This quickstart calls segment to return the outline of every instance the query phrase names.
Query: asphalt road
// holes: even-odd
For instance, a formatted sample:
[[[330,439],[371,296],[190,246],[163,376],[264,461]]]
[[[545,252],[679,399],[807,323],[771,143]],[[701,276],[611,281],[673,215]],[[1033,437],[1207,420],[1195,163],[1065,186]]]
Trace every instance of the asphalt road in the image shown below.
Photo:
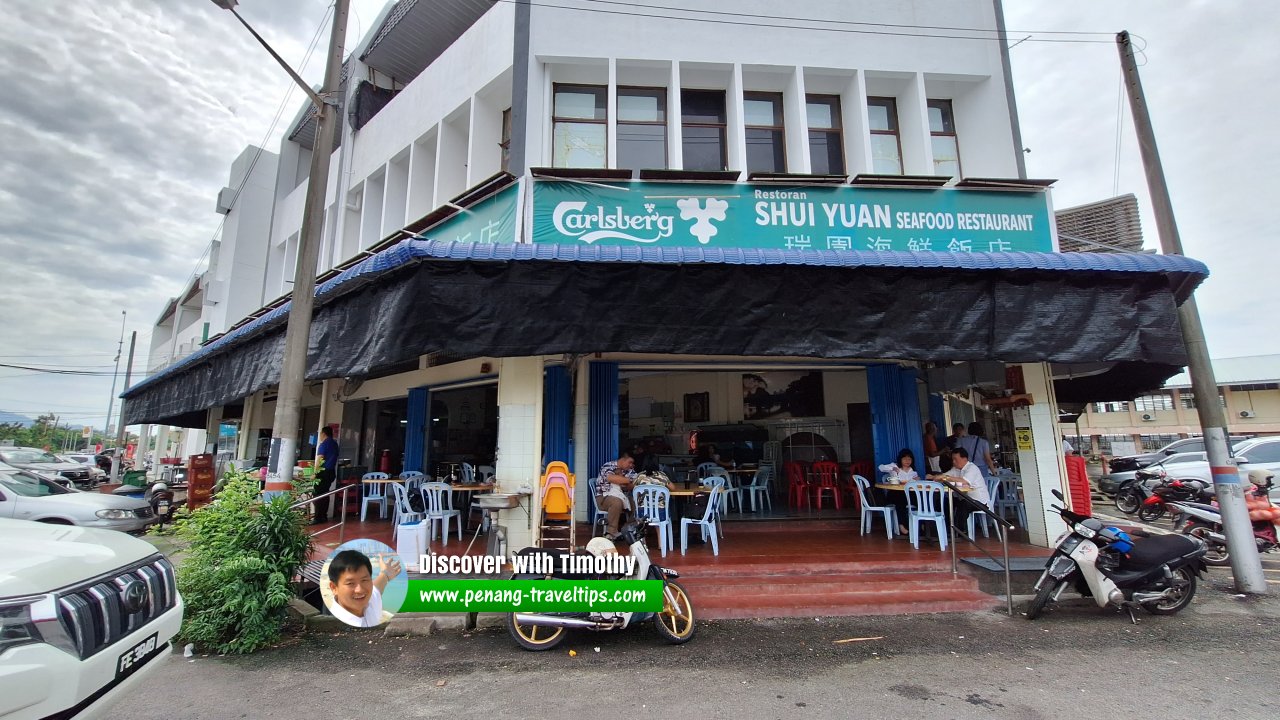
[[[1139,624],[1076,598],[1034,622],[993,612],[949,615],[705,622],[692,642],[678,647],[662,645],[651,625],[605,634],[578,633],[554,652],[530,653],[519,649],[501,628],[441,634],[427,638],[384,638],[378,629],[308,636],[247,657],[170,656],[111,717],[130,720],[200,718],[524,718],[535,717],[596,718],[664,716],[682,718],[1064,718],[1069,717],[1274,718],[1280,715],[1274,671],[1280,662],[1280,598],[1241,598],[1205,585],[1190,608],[1174,618],[1139,615]],[[1223,585],[1228,576],[1215,570],[1214,582]],[[848,638],[882,638],[837,644]]]

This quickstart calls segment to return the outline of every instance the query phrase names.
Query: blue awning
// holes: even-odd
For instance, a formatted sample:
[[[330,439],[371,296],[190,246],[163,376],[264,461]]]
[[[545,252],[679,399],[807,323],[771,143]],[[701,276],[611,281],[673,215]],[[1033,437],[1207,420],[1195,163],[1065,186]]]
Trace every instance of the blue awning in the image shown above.
[[[619,272],[644,279],[693,273],[699,278],[736,276],[757,287],[776,284],[772,295],[763,295],[767,307],[785,313],[789,305],[816,302],[812,293],[798,297],[804,278],[822,276],[826,285],[853,283],[870,293],[877,282],[895,282],[886,292],[896,295],[908,282],[921,284],[910,293],[936,293],[952,287],[988,296],[995,280],[1005,287],[1003,307],[1021,307],[1040,285],[1069,280],[1068,287],[1056,291],[1073,302],[1094,283],[1109,286],[1111,294],[1140,284],[1148,300],[1160,289],[1175,303],[1181,303],[1208,274],[1206,265],[1189,257],[1148,254],[1066,253],[979,253],[634,247],[540,244],[477,244],[408,239],[372,256],[316,287],[317,318],[326,317],[330,333],[345,338],[358,331],[362,319],[334,317],[347,296],[379,292],[396,284],[397,277],[414,277],[413,266],[429,265],[430,281],[421,280],[412,293],[380,298],[386,309],[421,302],[418,312],[457,313],[457,317],[484,317],[488,323],[503,323],[515,312],[536,307],[547,328],[578,313],[577,305],[591,300],[569,298],[598,278]],[[134,400],[215,361],[218,356],[273,332],[280,336],[290,307],[287,303],[226,334],[126,391],[123,396]],[[1133,326],[1145,334],[1130,341],[1121,358],[1093,357],[1089,360],[1141,360],[1144,349],[1170,363],[1168,342],[1150,343],[1152,327],[1168,323],[1166,310],[1138,310],[1147,315]],[[939,357],[972,358],[982,354],[976,347],[948,355],[954,344],[937,340],[950,330],[926,307],[921,322],[933,322],[930,348],[941,348]],[[488,347],[481,338],[471,338],[465,352],[500,355],[505,351],[543,354],[556,345],[539,342]],[[377,337],[367,337],[348,346],[356,355],[398,340],[395,328],[379,327]],[[580,335],[580,344],[602,343],[592,349],[636,351],[637,347],[616,347],[615,335],[597,334],[590,339]],[[400,354],[428,352],[442,330],[399,347]],[[255,368],[253,381],[237,382],[236,393],[250,386],[265,387],[275,368]],[[761,354],[795,354],[796,344],[775,347],[757,342],[743,346]],[[888,322],[902,323],[905,307],[875,308]],[[325,377],[341,377],[340,368],[330,358],[320,364]],[[719,303],[760,305],[761,297],[740,298],[725,296]],[[984,323],[993,310],[978,308],[963,323]],[[480,305],[501,302],[499,293],[518,306],[501,312]],[[154,413],[129,409],[129,423],[156,419]],[[202,392],[203,402],[182,412],[207,406],[227,393]],[[1020,329],[1024,337],[1043,334],[1044,318],[1035,326]],[[366,370],[368,359],[350,358],[345,369]],[[582,281],[551,288],[555,277],[572,275]],[[539,305],[529,304],[521,293],[541,284],[534,292]],[[388,312],[372,312],[379,324],[391,323]],[[923,340],[912,355],[905,347],[901,356],[922,358]],[[451,307],[460,295],[469,296],[468,305]],[[850,308],[845,308],[846,315],[830,317],[829,322],[842,324]],[[847,302],[848,297],[833,295],[825,301]],[[665,339],[646,348],[659,353]],[[847,345],[836,354],[846,356],[855,346]],[[350,311],[359,314],[371,312],[367,307]],[[739,354],[721,342],[727,354]],[[699,304],[699,298],[691,297],[684,302]],[[373,351],[380,361],[390,356]],[[1016,302],[1009,293],[1022,292]],[[1056,336],[1045,342],[1065,342]],[[258,350],[278,353],[278,347]],[[880,346],[863,349],[885,351]]]

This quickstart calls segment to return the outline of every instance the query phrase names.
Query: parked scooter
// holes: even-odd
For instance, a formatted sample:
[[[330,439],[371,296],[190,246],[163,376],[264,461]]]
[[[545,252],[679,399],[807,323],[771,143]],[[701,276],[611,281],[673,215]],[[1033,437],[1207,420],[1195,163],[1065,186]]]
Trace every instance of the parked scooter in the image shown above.
[[[1160,483],[1151,489],[1151,495],[1144,499],[1137,513],[1139,519],[1146,522],[1152,522],[1161,518],[1168,512],[1173,515],[1175,526],[1179,523],[1178,511],[1169,504],[1174,503],[1209,503],[1214,500],[1215,494],[1212,484],[1199,479],[1171,479],[1160,470]]]
[[[1204,560],[1211,566],[1226,566],[1231,563],[1223,530],[1220,510],[1216,505],[1186,502],[1172,505],[1170,509],[1186,520],[1181,529],[1181,533],[1203,540],[1209,548]],[[1279,551],[1277,523],[1280,519],[1280,509],[1273,506],[1268,495],[1274,484],[1274,475],[1268,470],[1254,470],[1249,472],[1250,488],[1246,495],[1246,503],[1249,510],[1254,539],[1260,553]]]
[[[687,592],[675,579],[679,577],[676,572],[651,563],[645,540],[648,519],[642,518],[622,527],[618,541],[630,544],[630,554],[637,559],[632,576],[620,579],[643,580],[659,580],[663,582],[664,608],[659,612],[525,613],[509,613],[506,623],[509,633],[525,649],[539,651],[552,649],[563,641],[569,628],[603,631],[622,629],[650,620],[661,637],[671,644],[682,644],[692,639],[695,631],[693,606]],[[565,551],[551,548],[524,548],[519,555],[546,554],[552,556],[553,567],[560,568]],[[580,576],[557,572],[549,576],[544,574],[516,574],[513,579],[545,579],[549,578],[584,579]],[[613,543],[603,538],[593,538],[587,550],[597,552],[617,551]]]
[[[175,509],[174,500],[174,494],[164,482],[155,482],[144,494],[144,498],[151,506],[154,517],[158,518],[158,522],[163,525],[171,520]]]
[[[1100,520],[1055,505],[1056,510],[1070,528],[1057,541],[1055,550],[1035,587],[1037,594],[1027,610],[1028,620],[1034,620],[1072,584],[1081,595],[1092,598],[1101,607],[1113,606],[1127,611],[1135,624],[1134,608],[1141,607],[1151,614],[1172,615],[1189,605],[1196,591],[1197,580],[1205,571],[1206,544],[1195,538],[1182,535],[1161,535],[1132,541],[1125,532],[1113,527],[1105,527]],[[1053,494],[1061,502],[1064,496],[1054,489]]]

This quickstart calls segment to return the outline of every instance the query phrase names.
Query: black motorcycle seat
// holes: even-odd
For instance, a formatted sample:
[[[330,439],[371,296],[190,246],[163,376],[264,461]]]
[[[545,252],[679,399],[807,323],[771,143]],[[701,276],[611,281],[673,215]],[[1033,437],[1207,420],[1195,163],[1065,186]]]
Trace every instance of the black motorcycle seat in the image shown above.
[[[1137,540],[1129,554],[1118,566],[1121,571],[1139,570],[1158,566],[1170,562],[1194,551],[1198,545],[1196,541],[1183,535],[1169,534]]]

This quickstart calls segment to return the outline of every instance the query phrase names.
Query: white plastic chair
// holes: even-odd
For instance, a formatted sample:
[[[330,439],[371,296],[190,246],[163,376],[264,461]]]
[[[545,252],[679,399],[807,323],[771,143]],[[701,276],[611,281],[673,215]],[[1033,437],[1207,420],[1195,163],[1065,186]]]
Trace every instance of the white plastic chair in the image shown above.
[[[648,518],[649,525],[658,529],[661,553],[665,557],[669,547],[673,546],[673,531],[670,513],[670,491],[661,485],[641,485],[634,488],[632,492],[632,499],[636,518]]]
[[[897,507],[893,505],[878,506],[871,504],[867,496],[867,491],[870,486],[870,481],[859,475],[853,475],[855,487],[859,497],[861,510],[860,526],[860,535],[866,535],[871,529],[874,514],[879,513],[883,515],[886,529],[886,537],[892,540],[898,524]]]
[[[749,498],[753,513],[758,510],[758,501],[762,498],[763,502],[759,504],[767,505],[771,513],[771,490],[772,468],[768,466],[760,466],[749,484],[738,488],[739,495],[744,491]],[[740,507],[741,512],[741,497],[739,497]]]
[[[723,486],[714,486],[708,500],[707,506],[701,518],[681,518],[681,553],[686,555],[688,543],[688,530],[691,525],[696,525],[700,527],[701,534],[703,541],[710,537],[714,555],[718,556],[718,542],[717,531],[719,506],[724,492]]]
[[[998,499],[994,501],[994,511],[1003,518],[1007,518],[1008,511],[1013,511],[1018,519],[1019,527],[1025,528],[1027,524],[1025,505],[1019,494],[1020,487],[1017,476],[998,474],[999,486]],[[992,498],[998,497],[993,493]]]
[[[485,484],[491,482],[495,475],[495,470],[493,466],[487,465],[475,466],[475,479],[478,483]]]
[[[967,522],[967,535],[971,539],[976,537],[976,526],[980,522],[984,538],[990,538],[989,530],[994,520],[986,514],[975,512],[969,515]],[[989,499],[988,510],[993,509],[999,491],[1000,483],[1000,477],[994,474],[986,477],[986,485]]]
[[[908,530],[913,547],[919,550],[919,527],[921,522],[934,522],[938,533],[941,549],[946,551],[947,545],[946,519],[944,511],[945,488],[941,483],[929,481],[913,481],[906,484],[905,489],[908,499]]]
[[[408,491],[406,487],[399,483],[389,483],[393,496],[393,523],[397,525],[406,525],[422,521],[424,515],[413,510],[410,504]]]
[[[718,489],[722,493],[727,492],[728,484],[728,479],[727,474],[719,475],[712,474],[700,479],[699,483],[700,487],[714,490]],[[722,514],[723,508],[722,506],[723,500],[720,506],[719,504],[716,509],[717,520],[722,520]],[[721,523],[718,527],[723,538],[723,527]],[[723,467],[718,469],[723,472]]]
[[[451,519],[456,520],[458,538],[460,542],[462,538],[462,520],[460,510],[452,509],[452,489],[447,483],[433,482],[422,485],[422,493],[426,509],[425,518],[429,525],[429,538],[434,538],[436,521],[441,523],[441,535],[443,542],[447,547],[449,523]]]
[[[426,481],[424,473],[417,471],[405,471],[400,474],[399,478],[410,495],[420,492],[421,484]]]
[[[388,500],[385,483],[367,483],[368,480],[389,480],[389,474],[380,472],[372,472],[362,475],[362,496],[360,518],[363,523],[365,519],[367,509],[370,504],[376,503],[379,507],[379,517],[385,520]]]

